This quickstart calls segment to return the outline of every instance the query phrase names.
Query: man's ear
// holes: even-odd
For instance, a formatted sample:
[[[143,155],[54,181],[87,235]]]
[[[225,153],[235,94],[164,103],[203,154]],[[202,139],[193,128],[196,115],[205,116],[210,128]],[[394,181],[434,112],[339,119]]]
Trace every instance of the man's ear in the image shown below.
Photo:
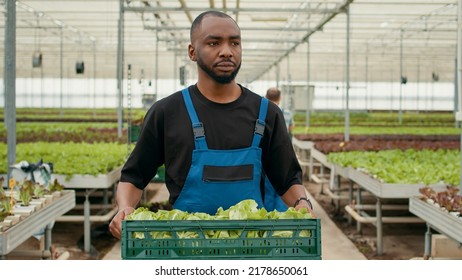
[[[197,60],[194,47],[190,44],[188,46],[188,52],[189,58],[193,61],[197,61]]]

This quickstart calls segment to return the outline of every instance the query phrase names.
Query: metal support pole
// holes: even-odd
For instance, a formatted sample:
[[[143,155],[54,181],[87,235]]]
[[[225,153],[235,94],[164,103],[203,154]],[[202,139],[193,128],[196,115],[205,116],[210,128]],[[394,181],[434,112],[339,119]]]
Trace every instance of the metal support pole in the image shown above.
[[[11,171],[9,167],[15,163],[16,159],[16,89],[15,85],[16,75],[16,0],[5,0],[5,7],[6,11],[5,18],[5,36],[4,45],[5,49],[4,56],[4,81],[5,105],[5,122],[8,133],[7,138],[7,164],[8,162],[7,186],[10,179]]]
[[[123,40],[124,34],[124,1],[120,0],[119,10],[118,33],[118,37],[117,60],[117,79],[118,101],[118,108],[117,112],[118,118],[118,139],[122,138],[123,116],[123,60],[124,38]]]
[[[89,254],[90,250],[91,242],[90,238],[91,230],[90,213],[90,209],[89,194],[87,193],[85,194],[84,209],[84,251]]]
[[[356,195],[356,204],[361,205],[362,203],[362,192],[360,187],[358,187]],[[362,232],[362,225],[359,221],[358,223],[357,221],[356,226],[357,233],[361,234]],[[350,184],[353,184],[353,181],[350,180]]]
[[[462,114],[462,59],[462,0],[458,0],[458,19],[457,24],[458,22],[457,35],[457,78],[458,100],[459,100],[458,107],[458,112]]]
[[[348,200],[348,205],[352,205],[353,203],[353,197],[354,193],[353,192],[353,188],[354,184],[352,180],[350,180],[349,183]],[[348,224],[351,225],[352,225],[352,216],[350,215],[348,215]]]
[[[399,82],[400,82],[399,101],[399,113],[398,117],[399,121],[399,125],[403,124],[402,123],[402,95],[403,81],[401,80],[403,77],[403,37],[404,31],[405,30],[401,29],[400,36],[400,77]]]
[[[309,37],[306,42],[307,44],[307,94],[306,115],[305,125],[307,129],[310,125],[310,117],[311,105],[310,107],[312,100],[311,102],[310,89],[310,48]]]
[[[49,224],[45,227],[45,239],[44,250],[49,252],[52,244],[52,229],[54,225],[54,222],[53,222]]]
[[[349,129],[350,124],[349,105],[349,96],[350,82],[349,78],[350,74],[350,16],[349,7],[346,7],[346,17],[347,21],[346,26],[347,26],[346,35],[346,91],[345,112],[345,124],[344,141],[346,142],[350,141],[350,134]]]
[[[381,256],[383,253],[383,231],[382,212],[382,206],[380,198],[377,198],[376,207],[376,220],[377,240],[377,255]]]
[[[177,86],[178,84],[178,79],[177,75],[178,69],[178,61],[177,63],[178,58],[176,53],[175,52],[174,57],[173,77],[174,91],[176,91],[178,90]],[[156,96],[158,96],[157,93],[156,94],[155,92]]]
[[[395,80],[393,69],[394,68],[390,68],[390,83],[389,81],[390,89],[390,112],[391,114],[393,109],[393,105],[394,97],[393,99],[394,88],[393,83]]]
[[[325,68],[326,71],[325,72],[326,76],[324,86],[327,88],[329,88],[330,79],[329,74],[329,69],[328,64],[330,64],[331,63],[326,63]],[[330,94],[329,93],[330,90],[328,89],[326,92],[326,98],[325,96],[326,101],[326,105],[325,109],[329,109],[330,106],[329,105]]]
[[[431,255],[431,244],[432,234],[430,225],[427,222],[427,230],[425,234],[424,254],[423,258],[425,259],[429,259]]]
[[[90,218],[91,214],[91,208],[89,196],[94,192],[97,190],[95,189],[86,189],[85,193],[84,210],[84,250],[86,253],[90,253],[91,249],[91,222]]]
[[[459,0],[458,3],[458,34],[457,41],[458,39],[457,48],[457,70],[458,68],[457,78],[458,98],[459,102],[458,107],[458,114],[459,116],[455,119],[460,121],[462,120],[462,116],[459,115],[462,114],[462,101],[461,103],[462,97],[462,0]],[[461,164],[459,194],[462,194],[462,164]],[[462,150],[462,140],[461,143],[461,152]],[[462,130],[461,132],[461,141],[462,139]],[[462,152],[461,154],[461,161],[462,163]]]
[[[280,76],[280,67],[278,63],[275,68],[276,80],[276,87],[279,88]]]
[[[156,41],[155,60],[155,93],[158,97],[158,88],[159,80],[158,82],[159,76],[159,42],[158,29],[156,29]],[[159,19],[157,17],[156,19],[156,27],[157,27],[159,23]]]
[[[130,146],[131,148],[132,138],[132,106],[131,102],[132,96],[131,91],[132,93],[131,86],[131,72],[132,74],[131,64],[127,64],[127,97],[128,117],[127,115],[128,130],[127,135],[128,133],[127,150],[127,155],[129,155],[131,151]]]
[[[43,65],[41,65],[40,68],[40,109],[44,109],[44,76]]]
[[[294,92],[292,86],[291,80],[290,65],[290,55],[287,55],[287,81],[289,90],[288,95],[289,93],[289,103],[287,107],[287,104],[284,104],[284,106],[293,112],[294,112]]]
[[[61,117],[64,113],[63,110],[63,27],[61,27],[60,30],[60,113]]]
[[[454,61],[454,104],[453,108],[454,114],[456,118],[455,125],[456,128],[459,127],[459,122],[457,119],[457,110],[459,101],[458,92],[458,88],[457,65],[457,57]]]
[[[416,84],[417,82],[417,88],[416,92],[417,96],[416,105],[416,110],[418,114],[420,110],[419,102],[420,104],[420,57],[418,57],[417,66],[417,79]]]
[[[365,106],[366,112],[368,109],[368,46],[367,49],[365,59]]]
[[[94,110],[93,115],[95,118],[96,114],[96,68],[97,70],[96,63],[96,41],[93,41],[93,104]]]
[[[311,181],[311,176],[313,175],[314,169],[314,160],[312,155],[310,151],[309,165],[309,169],[308,180]]]
[[[103,189],[103,195],[102,204],[105,205],[109,205],[109,194],[108,189]]]

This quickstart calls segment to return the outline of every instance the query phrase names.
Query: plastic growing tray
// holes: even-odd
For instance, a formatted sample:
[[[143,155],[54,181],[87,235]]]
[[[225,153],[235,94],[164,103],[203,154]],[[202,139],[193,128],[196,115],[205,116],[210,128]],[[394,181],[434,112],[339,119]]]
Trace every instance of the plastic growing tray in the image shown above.
[[[122,227],[121,254],[123,259],[239,259],[305,259],[316,260],[321,259],[321,232],[319,219],[281,219],[279,220],[197,220],[165,221],[153,220],[139,221],[123,220]],[[241,233],[238,238],[206,238],[208,231],[237,230]],[[178,238],[178,232],[197,232],[198,238]],[[150,237],[153,232],[163,232],[172,237],[159,239]],[[292,231],[292,237],[277,237],[272,235],[279,231]],[[246,237],[255,231],[266,231],[265,237]],[[309,231],[309,237],[300,237],[300,231]],[[144,238],[139,238],[141,232]],[[139,237],[134,238],[136,232]]]

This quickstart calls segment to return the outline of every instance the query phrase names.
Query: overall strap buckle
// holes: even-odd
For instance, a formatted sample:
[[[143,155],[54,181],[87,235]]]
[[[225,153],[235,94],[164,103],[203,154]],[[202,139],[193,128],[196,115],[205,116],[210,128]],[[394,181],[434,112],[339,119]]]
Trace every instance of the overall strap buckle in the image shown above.
[[[260,135],[263,136],[265,128],[265,122],[259,119],[257,119],[255,126],[255,133]]]
[[[198,139],[202,137],[205,137],[205,133],[203,124],[200,121],[199,123],[193,124],[193,131],[195,139]]]

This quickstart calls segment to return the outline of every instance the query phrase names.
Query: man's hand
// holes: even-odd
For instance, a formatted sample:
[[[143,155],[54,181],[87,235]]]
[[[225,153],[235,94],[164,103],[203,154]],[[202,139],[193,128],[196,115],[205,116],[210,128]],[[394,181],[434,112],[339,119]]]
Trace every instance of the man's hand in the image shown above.
[[[115,238],[119,239],[121,238],[122,224],[122,220],[124,220],[126,216],[135,211],[135,209],[131,207],[127,207],[120,210],[119,211],[114,217],[111,222],[109,226],[109,229],[111,233]]]
[[[281,197],[285,203],[289,206],[293,206],[296,210],[298,210],[305,207],[314,219],[316,216],[313,211],[311,203],[307,197],[306,191],[303,185],[299,184],[293,184]]]
[[[302,208],[306,208],[313,218],[316,218],[316,216],[312,208],[311,209],[311,205],[308,202],[304,200],[300,200],[300,202],[296,205],[295,209],[298,210]]]
[[[114,217],[109,225],[109,229],[113,236],[119,239],[121,238],[122,225],[122,221],[131,213],[135,210],[134,208],[139,202],[142,195],[143,190],[136,188],[133,184],[126,182],[119,182],[117,189],[116,198],[119,209],[118,213]]]

